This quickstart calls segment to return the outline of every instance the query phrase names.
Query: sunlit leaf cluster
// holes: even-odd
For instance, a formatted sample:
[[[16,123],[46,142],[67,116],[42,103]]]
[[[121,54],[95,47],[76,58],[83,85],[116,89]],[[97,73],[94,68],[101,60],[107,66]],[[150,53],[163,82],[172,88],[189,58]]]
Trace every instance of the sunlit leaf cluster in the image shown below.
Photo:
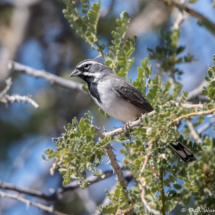
[[[119,76],[123,77],[126,76],[134,61],[134,57],[131,58],[132,53],[135,51],[136,35],[132,38],[128,38],[127,40],[123,39],[125,38],[127,28],[130,21],[130,19],[127,13],[128,12],[124,12],[120,15],[120,19],[117,19],[116,22],[118,26],[116,29],[116,31],[112,31],[113,40],[112,41],[112,45],[109,46],[110,50],[107,54],[106,60],[105,64],[109,66],[113,71],[117,72]]]
[[[81,0],[82,5],[81,6],[83,9],[81,11],[83,15],[81,18],[81,15],[80,15],[76,6],[76,1],[72,0],[63,0],[67,7],[67,8],[63,10],[66,19],[70,22],[71,26],[76,32],[79,35],[95,50],[98,51],[103,57],[103,51],[105,47],[102,43],[102,45],[99,44],[99,40],[97,37],[97,28],[100,12],[100,0],[96,3],[92,4],[92,6],[90,9],[90,1],[88,0]]]
[[[86,180],[86,171],[90,171],[97,175],[101,175],[101,171],[97,167],[102,164],[102,158],[105,154],[104,146],[110,142],[110,138],[106,138],[99,142],[100,143],[95,144],[94,140],[96,135],[95,134],[95,128],[92,124],[92,116],[88,114],[85,114],[86,118],[82,118],[79,123],[76,118],[73,119],[72,124],[68,124],[68,128],[65,128],[65,132],[60,139],[56,142],[57,148],[56,146],[56,151],[52,149],[48,149],[44,152],[48,155],[48,159],[53,158],[60,162],[60,167],[59,171],[63,176],[64,180],[63,185],[69,184],[72,178],[76,178],[81,180],[82,187],[84,188],[89,184]]]

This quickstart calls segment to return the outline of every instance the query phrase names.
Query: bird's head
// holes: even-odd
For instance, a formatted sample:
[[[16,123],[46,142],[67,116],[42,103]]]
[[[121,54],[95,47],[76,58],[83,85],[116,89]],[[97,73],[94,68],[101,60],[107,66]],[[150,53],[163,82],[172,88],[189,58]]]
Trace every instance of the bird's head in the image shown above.
[[[75,70],[71,73],[70,77],[74,77],[76,76],[81,78],[88,83],[99,79],[103,77],[109,73],[112,73],[112,71],[104,64],[98,61],[94,60],[92,60],[88,59],[81,62],[76,66]]]

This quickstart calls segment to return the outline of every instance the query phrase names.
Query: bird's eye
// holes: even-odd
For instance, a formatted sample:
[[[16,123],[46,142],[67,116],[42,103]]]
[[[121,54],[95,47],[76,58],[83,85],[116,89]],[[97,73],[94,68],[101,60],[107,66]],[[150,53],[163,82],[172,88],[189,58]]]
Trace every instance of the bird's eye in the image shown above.
[[[84,69],[89,69],[90,68],[90,64],[86,64],[84,67]]]

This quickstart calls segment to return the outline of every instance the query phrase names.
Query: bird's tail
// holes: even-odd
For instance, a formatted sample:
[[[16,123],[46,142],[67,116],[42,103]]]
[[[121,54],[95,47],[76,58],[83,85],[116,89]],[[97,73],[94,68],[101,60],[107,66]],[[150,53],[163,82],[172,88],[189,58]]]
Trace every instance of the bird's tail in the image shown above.
[[[185,145],[180,142],[181,141],[176,140],[176,142],[179,144],[175,145],[172,143],[170,143],[170,147],[175,151],[184,162],[191,162],[196,160],[195,156],[193,154]]]

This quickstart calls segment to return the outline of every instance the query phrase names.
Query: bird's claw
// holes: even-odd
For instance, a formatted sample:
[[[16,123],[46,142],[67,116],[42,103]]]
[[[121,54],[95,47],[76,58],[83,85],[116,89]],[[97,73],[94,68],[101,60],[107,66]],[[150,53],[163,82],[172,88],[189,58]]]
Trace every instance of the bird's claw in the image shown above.
[[[129,121],[130,122],[126,122],[122,127],[122,130],[126,133],[129,129],[130,131],[131,126],[131,122]]]

